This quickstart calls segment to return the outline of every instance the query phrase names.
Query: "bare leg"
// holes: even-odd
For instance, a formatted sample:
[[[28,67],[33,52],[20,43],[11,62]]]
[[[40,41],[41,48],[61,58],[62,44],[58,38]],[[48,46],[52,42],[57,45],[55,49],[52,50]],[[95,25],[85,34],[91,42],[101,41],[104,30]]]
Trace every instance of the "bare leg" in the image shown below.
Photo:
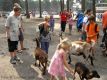
[[[24,48],[23,43],[23,41],[20,41],[21,50]]]
[[[66,80],[66,77],[60,77],[60,80]]]
[[[51,75],[51,76],[50,80],[55,80],[55,77]]]

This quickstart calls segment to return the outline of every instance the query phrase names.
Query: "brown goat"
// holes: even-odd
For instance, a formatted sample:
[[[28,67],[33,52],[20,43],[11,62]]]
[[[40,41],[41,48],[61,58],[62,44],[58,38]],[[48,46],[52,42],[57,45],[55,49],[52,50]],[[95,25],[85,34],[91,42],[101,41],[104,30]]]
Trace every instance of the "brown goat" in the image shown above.
[[[48,56],[46,52],[40,48],[39,40],[36,38],[37,48],[36,46],[35,53],[35,61],[36,59],[35,64],[36,67],[37,63],[37,59],[39,62],[39,66],[41,66],[42,64],[43,69],[42,74],[45,75],[47,66],[48,58]]]

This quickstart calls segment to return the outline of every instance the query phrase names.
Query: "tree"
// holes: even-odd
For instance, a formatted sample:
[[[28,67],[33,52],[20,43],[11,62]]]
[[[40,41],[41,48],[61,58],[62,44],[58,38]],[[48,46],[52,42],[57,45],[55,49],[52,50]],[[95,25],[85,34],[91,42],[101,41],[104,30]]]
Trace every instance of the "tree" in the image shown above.
[[[85,9],[85,0],[82,0],[82,10],[84,13]]]
[[[67,11],[69,11],[69,0],[67,0],[67,4],[66,2],[67,6]]]
[[[13,7],[15,2],[16,3],[20,4],[20,0],[12,0]]]
[[[93,0],[93,13],[96,19],[96,10],[95,6],[96,0]]]
[[[42,18],[42,11],[41,8],[42,10],[41,5],[41,0],[39,0],[39,8],[40,14],[40,18]]]
[[[60,1],[56,0],[52,0],[51,5],[51,11],[59,12],[60,10]]]
[[[13,9],[12,5],[12,1],[10,0],[3,0],[3,4],[2,9],[4,11],[11,11]]]
[[[28,8],[28,2],[29,1],[25,0],[26,12],[26,18],[30,18],[30,16]]]
[[[43,0],[43,10],[48,11],[50,11],[51,4],[49,0]]]

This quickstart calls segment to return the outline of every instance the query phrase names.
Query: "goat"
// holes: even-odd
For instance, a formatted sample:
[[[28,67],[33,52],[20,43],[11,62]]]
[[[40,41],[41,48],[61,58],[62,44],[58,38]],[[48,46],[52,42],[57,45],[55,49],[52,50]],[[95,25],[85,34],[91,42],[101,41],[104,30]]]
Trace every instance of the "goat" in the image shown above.
[[[75,73],[77,72],[79,74],[80,80],[84,80],[84,79],[88,80],[94,78],[100,78],[100,75],[98,74],[96,70],[90,71],[89,70],[85,65],[86,64],[80,63],[82,62],[77,62],[75,65],[74,76],[73,80],[75,80]]]
[[[36,62],[35,60],[35,66],[38,64],[36,63],[38,59],[39,63],[39,68],[41,64],[43,67],[42,75],[43,73],[43,76],[46,72],[47,64],[48,60],[48,56],[46,52],[40,48],[40,44],[38,39],[36,37],[37,48],[36,46],[35,53],[35,58]]]
[[[81,56],[82,55],[84,59],[88,60],[89,59],[90,59],[91,65],[94,66],[93,59],[94,61],[93,56],[93,55],[90,50],[91,48],[91,44],[90,44],[86,42],[78,41],[73,41],[75,42],[71,42],[72,50],[73,54],[72,52],[73,55]],[[74,50],[74,51],[73,52],[73,50]]]

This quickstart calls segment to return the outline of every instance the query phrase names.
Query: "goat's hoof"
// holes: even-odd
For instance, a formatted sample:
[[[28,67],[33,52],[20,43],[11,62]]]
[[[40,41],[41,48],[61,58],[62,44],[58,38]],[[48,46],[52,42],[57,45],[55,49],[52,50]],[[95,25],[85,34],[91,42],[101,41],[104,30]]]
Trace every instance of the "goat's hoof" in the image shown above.
[[[34,65],[37,66],[36,62]]]
[[[45,72],[42,72],[42,75],[45,75]]]

